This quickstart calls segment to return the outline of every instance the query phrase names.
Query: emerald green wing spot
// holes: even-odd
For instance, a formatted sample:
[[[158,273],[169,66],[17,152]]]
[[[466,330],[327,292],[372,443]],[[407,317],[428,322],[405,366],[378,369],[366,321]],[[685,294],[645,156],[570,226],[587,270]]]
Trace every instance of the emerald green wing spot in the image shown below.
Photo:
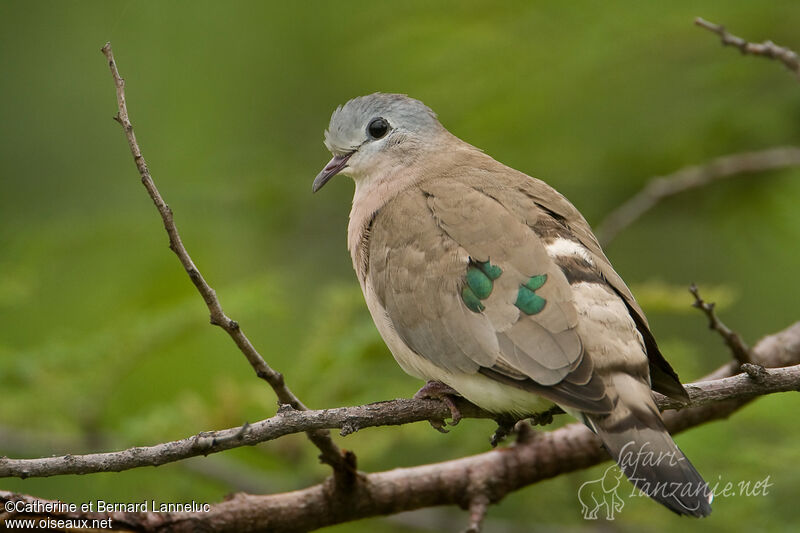
[[[474,312],[481,312],[486,308],[480,301],[489,297],[493,288],[493,281],[499,278],[503,272],[501,268],[495,265],[492,265],[489,261],[481,262],[470,259],[465,278],[466,283],[461,292],[462,299],[467,307]]]
[[[536,275],[532,277],[523,285],[532,291],[535,291],[543,286],[547,279],[547,274]]]
[[[480,262],[476,264],[481,270],[489,279],[493,281],[499,278],[503,271],[499,266],[493,265],[489,261],[485,262]]]
[[[546,304],[546,299],[536,294],[535,291],[543,286],[547,279],[547,274],[542,274],[530,278],[525,284],[520,286],[515,304],[521,311],[528,315],[533,315],[542,311]]]
[[[467,285],[478,299],[487,299],[492,290],[493,286],[492,280],[480,269],[474,266],[470,265],[467,270],[466,279]]]
[[[485,307],[480,301],[480,300],[472,290],[469,286],[465,286],[461,292],[462,299],[468,308],[472,311],[478,313],[483,311]]]
[[[515,304],[521,311],[528,315],[536,314],[542,311],[546,304],[546,300],[528,289],[524,286],[521,286],[518,292],[518,295]]]

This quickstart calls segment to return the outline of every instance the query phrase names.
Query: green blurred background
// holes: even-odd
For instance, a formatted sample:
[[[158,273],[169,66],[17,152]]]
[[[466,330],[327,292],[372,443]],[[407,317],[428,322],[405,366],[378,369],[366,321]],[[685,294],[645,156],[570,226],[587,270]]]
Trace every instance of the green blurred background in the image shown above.
[[[780,64],[721,48],[716,37],[691,25],[701,15],[751,40],[771,39],[800,50],[799,2],[442,2],[34,2],[2,0],[0,15],[0,455],[27,457],[147,445],[269,417],[276,411],[274,396],[222,331],[209,325],[205,306],[170,250],[160,221],[139,180],[122,132],[115,121],[114,87],[100,47],[110,39],[127,88],[131,118],[157,184],[173,210],[187,248],[231,315],[303,401],[315,409],[410,396],[420,384],[398,369],[370,321],[351,267],[344,239],[353,185],[342,177],[312,197],[310,182],[329,157],[321,142],[332,109],[352,97],[376,91],[405,92],[430,104],[451,131],[509,165],[548,181],[571,199],[593,225],[654,176],[720,155],[800,142],[800,86]],[[800,268],[800,169],[734,179],[663,202],[607,247],[608,255],[639,297],[665,354],[687,382],[727,362],[729,355],[691,304],[686,287],[694,281],[720,304],[722,318],[751,342],[798,320],[796,278]],[[615,522],[586,523],[575,495],[581,483],[601,476],[605,465],[519,490],[491,510],[487,532],[530,531],[535,525],[562,532],[599,526],[605,531],[782,530],[799,520],[797,394],[763,398],[728,420],[692,430],[676,439],[709,482],[771,479],[769,496],[719,498],[713,516],[701,522],[681,519],[644,498],[630,498]],[[318,482],[327,474],[303,436],[293,436],[263,445],[162,467],[99,475],[0,481],[1,488],[70,501],[218,501],[231,491],[284,492]],[[422,423],[398,428],[369,429],[336,441],[357,453],[361,469],[373,471],[455,458],[488,450],[491,422],[467,420],[445,436]],[[463,511],[436,509],[338,526],[325,531],[456,531],[467,522]]]

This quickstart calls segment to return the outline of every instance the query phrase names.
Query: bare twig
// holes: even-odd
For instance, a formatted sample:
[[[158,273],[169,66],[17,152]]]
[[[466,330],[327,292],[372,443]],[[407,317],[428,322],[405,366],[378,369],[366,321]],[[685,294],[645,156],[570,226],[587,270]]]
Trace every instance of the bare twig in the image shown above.
[[[70,474],[82,474],[112,471],[121,471],[144,466],[157,466],[201,455],[206,455],[244,446],[254,445],[290,434],[333,428],[348,428],[350,432],[363,428],[390,425],[399,425],[426,420],[433,416],[449,416],[449,407],[437,400],[409,400],[401,399],[353,407],[303,411],[290,409],[280,410],[274,417],[243,426],[212,432],[204,432],[179,440],[146,447],[137,447],[115,452],[47,457],[40,459],[12,459],[0,456],[0,477],[37,477]],[[463,400],[458,403],[465,414],[473,418],[491,416]]]
[[[759,43],[751,43],[737,36],[730,34],[722,25],[718,25],[697,17],[695,20],[695,24],[719,35],[724,46],[731,46],[738,48],[743,55],[755,55],[778,60],[783,63],[785,67],[794,73],[800,80],[800,57],[791,49],[777,45],[769,40]]]
[[[728,155],[714,159],[706,164],[687,167],[668,175],[651,178],[642,189],[606,216],[597,226],[595,233],[601,244],[606,245],[610,242],[623,230],[664,199],[691,190],[703,187],[719,180],[744,174],[762,172],[792,166],[800,166],[800,148],[792,147],[776,147],[765,150]]]
[[[75,453],[86,453],[87,450],[99,447],[114,448],[114,442],[119,442],[119,438],[108,434],[94,435],[75,435],[41,431],[32,431],[16,427],[0,426],[0,449],[6,454],[15,456],[35,454],[52,456],[67,451]],[[221,454],[210,457],[202,457],[188,458],[178,463],[180,467],[194,473],[223,483],[233,490],[254,493],[274,492],[277,490],[269,477],[234,459]]]
[[[450,461],[365,475],[364,480],[354,491],[344,494],[337,492],[332,481],[288,493],[260,496],[240,494],[212,506],[209,513],[114,513],[114,520],[134,531],[187,531],[202,530],[247,532],[252,531],[305,531],[346,521],[440,505],[462,505],[481,476],[491,476],[486,481],[493,492],[489,501],[498,501],[498,496],[514,491],[532,483],[591,466],[609,459],[600,442],[585,426],[575,423],[501,449]],[[729,384],[735,389],[746,387],[750,391],[745,396],[664,413],[664,421],[670,432],[675,433],[712,420],[727,418],[751,400],[760,385],[746,375],[739,375]],[[753,349],[756,362],[766,367],[800,364],[800,321],[779,333],[762,339]],[[767,370],[766,381],[785,378],[786,372],[794,375],[792,384],[783,390],[797,389],[799,367]],[[0,491],[0,501],[34,501],[32,497]],[[436,406],[437,414],[446,415],[448,410],[442,403],[429,400],[417,400]],[[717,378],[730,377],[730,364],[711,374]],[[694,402],[699,393],[691,384],[687,389]],[[430,412],[418,420],[427,420]],[[69,517],[68,513],[60,513],[60,517]]]
[[[432,417],[449,415],[449,408],[438,400],[418,399],[401,399],[359,406],[307,411],[284,410],[271,418],[243,426],[212,432],[206,432],[180,440],[147,447],[139,447],[113,452],[30,459],[0,458],[0,477],[40,477],[126,470],[143,466],[156,466],[200,455],[207,455],[234,448],[253,445],[291,434],[325,428],[347,428],[350,432],[363,428],[404,424],[428,420]],[[800,384],[800,321],[788,330],[793,336],[789,338],[798,345],[796,354],[779,363],[796,365],[779,368],[764,368],[756,380],[747,373],[726,376],[731,367],[727,364],[713,374],[715,378],[686,385],[692,407],[727,401],[740,401],[767,394],[797,390]],[[460,399],[458,405],[465,418],[489,418],[493,416]],[[654,393],[659,409],[666,410],[686,408],[685,404]]]
[[[689,289],[690,293],[694,296],[695,300],[692,306],[701,310],[707,316],[709,323],[709,329],[715,330],[719,333],[737,361],[741,365],[749,364],[753,362],[753,356],[751,350],[738,334],[727,327],[717,316],[715,312],[715,304],[706,302],[700,297],[699,290],[695,284],[692,284]]]
[[[481,533],[482,524],[486,516],[490,502],[488,496],[484,493],[478,493],[470,500],[469,509],[469,524],[464,533]]]
[[[183,244],[174,221],[172,211],[163,199],[152,178],[135,136],[128,114],[124,89],[125,83],[119,73],[109,41],[101,50],[107,59],[116,89],[118,112],[114,118],[122,125],[132,154],[143,184],[155,205],[160,215],[169,238],[169,247],[177,256],[209,309],[211,324],[219,326],[229,334],[240,350],[247,358],[259,378],[264,379],[273,389],[278,398],[279,404],[287,404],[298,410],[308,409],[291,391],[285,383],[282,375],[269,366],[244,333],[237,322],[225,315],[215,291],[206,281],[192,260]],[[341,452],[325,430],[309,432],[309,437],[320,450],[322,460],[337,469],[343,468],[344,464]]]

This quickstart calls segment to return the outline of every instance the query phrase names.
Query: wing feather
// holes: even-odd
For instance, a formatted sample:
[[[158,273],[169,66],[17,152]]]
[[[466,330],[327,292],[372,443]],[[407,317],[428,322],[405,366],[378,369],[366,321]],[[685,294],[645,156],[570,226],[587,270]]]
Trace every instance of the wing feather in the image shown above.
[[[573,303],[570,285],[560,268],[550,258],[543,243],[528,223],[540,215],[534,203],[523,219],[489,195],[457,181],[443,179],[427,182],[402,192],[377,213],[371,229],[368,274],[376,295],[386,310],[398,334],[411,350],[440,367],[453,372],[481,373],[491,378],[539,394],[560,404],[590,412],[608,412],[611,407],[601,379],[593,375],[593,366],[577,332],[578,315]],[[503,269],[479,312],[471,311],[460,297],[470,261],[489,262]],[[546,281],[535,293],[546,301],[541,311],[528,315],[515,305],[520,288],[532,278],[546,274]]]

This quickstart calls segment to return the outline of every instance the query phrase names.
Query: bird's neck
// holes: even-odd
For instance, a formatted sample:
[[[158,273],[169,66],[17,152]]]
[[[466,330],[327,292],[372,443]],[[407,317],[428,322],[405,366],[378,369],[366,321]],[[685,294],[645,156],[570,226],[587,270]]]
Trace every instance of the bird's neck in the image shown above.
[[[372,221],[381,208],[389,202],[401,192],[414,184],[417,180],[413,172],[409,172],[407,167],[398,167],[390,169],[382,169],[381,173],[355,180],[355,189],[348,227],[348,249],[350,253],[354,268],[363,287],[367,270],[367,248],[369,244],[369,234]]]
[[[423,180],[445,175],[464,158],[476,155],[487,157],[475,148],[444,130],[441,135],[433,142],[424,147],[417,146],[415,150],[407,152],[408,156],[395,158],[393,164],[378,165],[368,174],[355,178],[355,190],[348,228],[348,246],[356,273],[363,287],[366,276],[370,226],[374,218],[381,209],[403,191],[416,185]]]

